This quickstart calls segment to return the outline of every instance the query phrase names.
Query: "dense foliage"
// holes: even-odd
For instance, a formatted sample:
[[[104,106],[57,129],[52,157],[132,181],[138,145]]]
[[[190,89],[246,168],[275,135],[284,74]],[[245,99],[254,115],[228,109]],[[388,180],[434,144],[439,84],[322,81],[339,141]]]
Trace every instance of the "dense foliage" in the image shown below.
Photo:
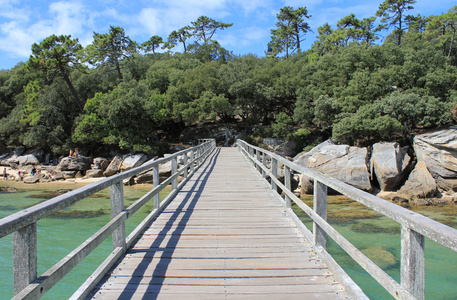
[[[278,28],[272,31],[275,53],[262,59],[254,55],[235,56],[212,38],[215,31],[229,28],[232,24],[224,24],[203,16],[190,25],[172,32],[166,42],[156,35],[139,46],[127,36],[122,28],[111,26],[109,34],[94,33],[94,42],[85,48],[69,36],[52,36],[32,47],[33,53],[28,62],[17,65],[12,70],[0,70],[0,148],[21,146],[46,149],[61,154],[76,146],[88,152],[96,152],[119,149],[153,152],[161,145],[161,141],[189,125],[211,121],[237,124],[248,134],[296,139],[304,148],[318,138],[332,137],[337,142],[362,145],[381,140],[407,140],[418,130],[448,126],[454,123],[457,109],[457,46],[455,42],[457,6],[438,16],[405,16],[415,1],[387,0],[380,5],[378,13],[385,25],[375,26],[375,17],[359,20],[352,14],[342,19],[335,29],[325,23],[318,31],[318,36],[312,48],[306,51],[300,48],[300,40],[309,29],[303,20],[310,17],[305,9],[284,8],[278,15]],[[396,27],[383,43],[374,44],[387,25]],[[184,48],[183,53],[171,51],[180,45]],[[160,48],[167,49],[166,53],[158,53]]]

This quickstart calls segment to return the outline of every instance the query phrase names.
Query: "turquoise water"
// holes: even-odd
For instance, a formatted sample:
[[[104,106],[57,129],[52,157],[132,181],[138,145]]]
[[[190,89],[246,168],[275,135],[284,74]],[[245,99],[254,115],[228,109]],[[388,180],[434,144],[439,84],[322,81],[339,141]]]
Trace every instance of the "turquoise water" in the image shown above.
[[[372,260],[396,281],[400,283],[400,270],[401,250],[400,227],[397,223],[353,201],[340,197],[329,197],[328,214],[328,222],[355,246]],[[425,238],[426,299],[457,299],[457,253],[430,240]],[[370,299],[395,299],[381,286],[332,240],[328,238],[327,250],[343,268],[348,274],[362,289]],[[416,207],[411,209],[417,212],[453,227],[457,229],[457,206],[453,205],[448,206]],[[307,227],[311,230],[312,224],[309,217],[303,213],[295,205],[294,209]],[[305,198],[305,203],[312,207],[312,200]]]
[[[341,197],[329,197],[328,216],[329,222],[352,243],[374,261],[396,280],[400,280],[400,228],[398,224],[354,202]],[[38,275],[43,273],[108,222],[110,218],[110,209],[109,188],[80,202],[63,212],[38,222]],[[426,299],[457,299],[457,253],[426,239],[425,245],[426,267]],[[68,299],[112,250],[111,240],[108,239],[44,296],[43,299]],[[331,240],[328,243],[328,250],[337,261],[360,286],[371,299],[394,299]],[[10,193],[0,193],[0,218],[47,199],[47,195],[51,189],[40,186],[40,190],[33,190]],[[10,299],[13,295],[11,235],[0,240],[0,291],[0,299]],[[457,205],[448,206],[420,207],[413,210],[457,229]],[[132,187],[124,187],[125,205],[129,206],[152,187],[139,185]],[[125,226],[128,235],[136,226],[154,208],[151,201],[129,220]],[[308,216],[298,213],[308,228],[312,226]],[[305,199],[306,203],[311,206],[312,201]]]
[[[38,234],[38,276],[43,273],[68,254],[108,222],[111,218],[109,188],[77,203],[64,211],[39,221],[37,226]],[[95,250],[46,294],[42,299],[68,299],[107,256],[112,250],[112,241],[109,237]],[[27,207],[48,199],[50,189],[44,188],[40,190],[32,190],[9,193],[0,193],[0,218],[4,217]],[[1,292],[0,299],[10,299],[13,295],[12,254],[12,237],[10,235],[0,239],[0,288]],[[125,207],[131,204],[151,189],[151,185],[140,185],[132,187],[124,187]],[[151,201],[126,222],[126,232],[127,236],[146,216],[153,208],[153,202]],[[162,199],[165,193],[160,196]],[[63,188],[67,188],[66,184]]]

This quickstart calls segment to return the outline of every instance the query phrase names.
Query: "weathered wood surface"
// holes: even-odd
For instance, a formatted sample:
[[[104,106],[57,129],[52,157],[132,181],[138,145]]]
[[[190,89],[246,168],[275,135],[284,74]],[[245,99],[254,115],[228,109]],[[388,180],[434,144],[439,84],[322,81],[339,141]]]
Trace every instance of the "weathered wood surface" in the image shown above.
[[[283,208],[235,148],[222,148],[217,151],[179,193],[177,197],[145,232],[135,245],[129,249],[125,258],[98,287],[93,299],[174,299],[184,296],[189,299],[347,299],[348,295],[328,271],[327,267],[313,252],[292,221],[287,218]]]

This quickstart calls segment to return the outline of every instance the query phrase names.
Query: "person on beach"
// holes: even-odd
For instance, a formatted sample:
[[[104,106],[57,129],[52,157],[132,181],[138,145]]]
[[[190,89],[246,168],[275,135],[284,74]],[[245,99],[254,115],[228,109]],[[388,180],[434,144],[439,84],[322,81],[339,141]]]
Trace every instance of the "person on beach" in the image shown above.
[[[4,180],[8,180],[8,175],[7,170],[5,167],[3,171],[3,176]]]

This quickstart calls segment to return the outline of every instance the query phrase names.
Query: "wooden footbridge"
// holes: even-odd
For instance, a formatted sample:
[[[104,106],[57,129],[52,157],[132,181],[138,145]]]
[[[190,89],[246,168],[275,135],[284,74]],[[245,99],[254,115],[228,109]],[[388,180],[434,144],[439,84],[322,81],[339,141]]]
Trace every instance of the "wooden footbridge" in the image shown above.
[[[238,140],[236,148],[216,148],[214,140],[205,140],[199,146],[182,151],[166,158],[154,161],[55,198],[0,220],[0,237],[13,233],[14,299],[38,299],[109,236],[113,237],[113,251],[70,299],[176,299],[180,297],[193,299],[367,299],[365,295],[325,250],[327,235],[336,242],[396,299],[424,299],[425,266],[424,259],[424,236],[457,252],[457,230],[451,228],[368,194],[333,179],[296,165],[274,154]],[[401,283],[397,282],[365,256],[326,222],[327,186],[338,191],[400,223],[402,227]],[[112,220],[86,241],[41,276],[37,276],[36,221],[107,187],[111,187]],[[123,180],[150,169],[154,172],[154,189],[125,209],[123,202]],[[293,194],[290,187],[291,170],[314,178],[314,204],[312,210]],[[125,221],[148,201],[154,201],[155,209],[129,236],[125,236]],[[314,222],[313,233],[306,228],[291,209],[292,202],[306,212]],[[159,165],[170,162],[172,167],[171,177],[159,183]],[[159,191],[171,184],[172,192],[159,204]],[[278,179],[278,172],[282,172],[283,182]]]

